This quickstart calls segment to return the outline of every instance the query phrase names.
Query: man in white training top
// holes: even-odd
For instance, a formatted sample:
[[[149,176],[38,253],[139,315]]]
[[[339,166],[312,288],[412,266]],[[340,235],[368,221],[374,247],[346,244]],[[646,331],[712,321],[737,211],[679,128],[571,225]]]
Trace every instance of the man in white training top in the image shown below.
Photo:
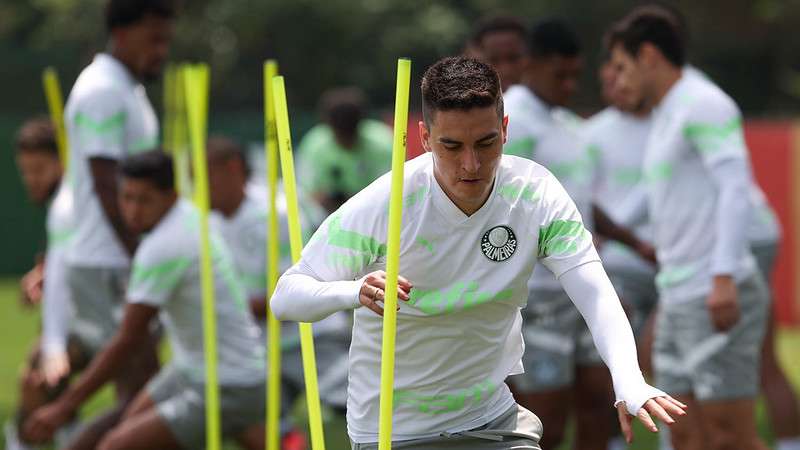
[[[658,386],[680,395],[681,400],[695,406],[701,413],[671,429],[674,448],[682,450],[705,449],[719,450],[733,448],[766,449],[758,437],[754,412],[762,341],[766,322],[768,295],[749,248],[746,230],[752,208],[749,200],[752,178],[741,125],[741,113],[733,100],[709,80],[686,74],[683,30],[672,14],[651,5],[635,9],[611,29],[608,42],[612,63],[619,74],[616,82],[654,112],[643,164],[644,179],[647,185],[647,202],[659,264],[656,280],[660,304],[656,325],[653,362]]]
[[[521,310],[527,299],[527,281],[537,260],[553,270],[584,316],[614,380],[621,425],[630,438],[631,412],[656,431],[648,412],[671,424],[671,415],[683,415],[682,406],[662,392],[646,384],[638,367],[633,334],[575,206],[556,179],[545,169],[534,162],[502,154],[507,125],[498,76],[489,66],[474,59],[459,57],[442,59],[427,70],[422,81],[423,117],[419,130],[426,153],[405,164],[403,225],[401,233],[399,299],[393,440],[407,448],[430,448],[445,443],[452,448],[538,448],[543,425],[532,413],[517,405],[504,381],[508,375],[522,372]],[[348,430],[354,449],[377,449],[383,295],[390,178],[387,174],[356,195],[325,221],[304,250],[302,259],[282,276],[271,304],[278,319],[309,322],[321,319],[337,311],[355,309],[348,389]]]

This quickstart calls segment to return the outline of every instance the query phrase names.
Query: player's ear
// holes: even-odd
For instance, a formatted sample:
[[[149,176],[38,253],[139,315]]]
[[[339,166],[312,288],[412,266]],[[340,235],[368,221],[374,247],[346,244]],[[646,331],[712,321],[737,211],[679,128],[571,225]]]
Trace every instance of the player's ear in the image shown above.
[[[636,62],[644,65],[644,67],[651,67],[655,62],[658,57],[661,53],[656,46],[649,42],[643,42],[635,58]]]
[[[418,121],[418,130],[421,143],[425,152],[430,152],[431,150],[429,142],[430,133],[424,121]]]
[[[502,139],[503,144],[507,143],[507,137],[508,133],[507,132],[509,117],[508,115],[504,115],[501,125],[502,125]]]

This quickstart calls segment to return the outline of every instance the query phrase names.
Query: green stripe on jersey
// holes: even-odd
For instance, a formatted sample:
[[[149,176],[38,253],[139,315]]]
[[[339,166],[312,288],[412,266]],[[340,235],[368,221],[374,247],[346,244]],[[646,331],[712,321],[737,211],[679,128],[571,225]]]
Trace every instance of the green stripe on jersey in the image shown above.
[[[103,120],[96,121],[82,113],[78,112],[75,117],[75,124],[82,129],[98,134],[103,134],[122,131],[122,127],[124,126],[126,119],[126,111],[121,111]]]
[[[728,122],[720,125],[713,124],[693,123],[687,124],[684,129],[684,136],[696,145],[699,152],[704,153],[711,153],[730,148],[737,149],[742,148],[741,135],[742,122],[740,117],[735,117]],[[729,139],[734,139],[734,142],[730,142]]]
[[[538,243],[538,256],[542,258],[555,255],[561,255],[573,252],[577,249],[579,241],[583,239],[585,235],[585,230],[581,221],[561,220],[555,220],[547,226],[540,229]]]
[[[136,263],[133,267],[130,283],[133,287],[146,283],[152,287],[148,291],[155,292],[161,292],[174,288],[180,278],[191,264],[191,259],[182,257],[165,261],[161,263],[151,266],[144,266]]]
[[[532,159],[536,146],[536,139],[532,137],[525,137],[505,144],[503,148],[504,154],[517,156]]]
[[[386,245],[382,244],[372,237],[352,231],[341,229],[341,216],[333,218],[328,226],[328,234],[327,243],[330,245],[364,253],[375,259],[386,255]]]

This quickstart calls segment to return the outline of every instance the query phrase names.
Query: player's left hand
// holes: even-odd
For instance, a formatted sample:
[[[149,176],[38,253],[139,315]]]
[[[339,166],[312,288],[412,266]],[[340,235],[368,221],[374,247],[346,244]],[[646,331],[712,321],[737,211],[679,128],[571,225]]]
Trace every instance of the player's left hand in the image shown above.
[[[22,301],[25,306],[36,306],[40,304],[42,299],[44,276],[43,263],[37,263],[31,270],[26,273],[20,281],[20,285],[22,296]]]
[[[36,410],[29,419],[25,422],[24,429],[26,435],[35,443],[39,444],[51,441],[56,430],[70,419],[74,411],[62,401],[57,400],[53,403],[44,406]]]
[[[675,421],[672,416],[680,417],[686,415],[685,410],[688,406],[668,396],[661,396],[649,399],[639,410],[636,417],[646,428],[652,432],[657,432],[658,430],[651,415],[668,425],[672,425]],[[621,402],[617,406],[619,420],[622,432],[625,439],[628,444],[632,443],[633,439],[632,422],[634,417],[628,413],[625,402]]]

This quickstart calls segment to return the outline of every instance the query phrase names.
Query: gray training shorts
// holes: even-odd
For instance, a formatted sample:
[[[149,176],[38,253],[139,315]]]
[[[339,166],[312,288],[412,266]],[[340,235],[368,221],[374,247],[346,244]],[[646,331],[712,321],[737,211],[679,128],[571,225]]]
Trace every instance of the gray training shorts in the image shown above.
[[[69,266],[67,274],[67,280],[75,313],[70,332],[93,354],[103,348],[115,333],[121,319],[129,273],[129,268],[102,268]]]
[[[538,417],[520,405],[515,405],[500,416],[483,426],[467,431],[455,433],[444,433],[436,437],[403,441],[396,441],[392,443],[392,449],[419,450],[439,449],[446,450],[541,450],[539,443],[543,430],[542,423]],[[378,443],[352,443],[352,450],[378,450]]]
[[[205,385],[191,380],[171,365],[166,365],[146,386],[147,393],[155,404],[159,415],[166,423],[171,432],[185,450],[205,449],[206,428],[205,423]],[[264,383],[248,386],[220,386],[220,407],[221,429],[224,437],[237,437],[249,427],[263,423],[265,419],[265,400],[266,392]]]
[[[532,393],[552,390],[572,385],[575,379],[575,367],[580,366],[593,366],[602,365],[602,359],[597,351],[587,325],[567,294],[562,290],[531,290],[527,307],[522,311],[523,319],[522,329],[525,346],[525,351],[522,359],[525,373],[508,378],[521,393]]]
[[[656,322],[653,361],[657,387],[672,395],[679,394],[692,394],[700,401],[724,400],[755,397],[759,391],[759,372],[762,341],[765,333],[769,302],[766,288],[761,276],[757,273],[737,285],[740,319],[734,327],[725,333],[714,330],[706,303],[706,296],[675,304],[661,306]]]

